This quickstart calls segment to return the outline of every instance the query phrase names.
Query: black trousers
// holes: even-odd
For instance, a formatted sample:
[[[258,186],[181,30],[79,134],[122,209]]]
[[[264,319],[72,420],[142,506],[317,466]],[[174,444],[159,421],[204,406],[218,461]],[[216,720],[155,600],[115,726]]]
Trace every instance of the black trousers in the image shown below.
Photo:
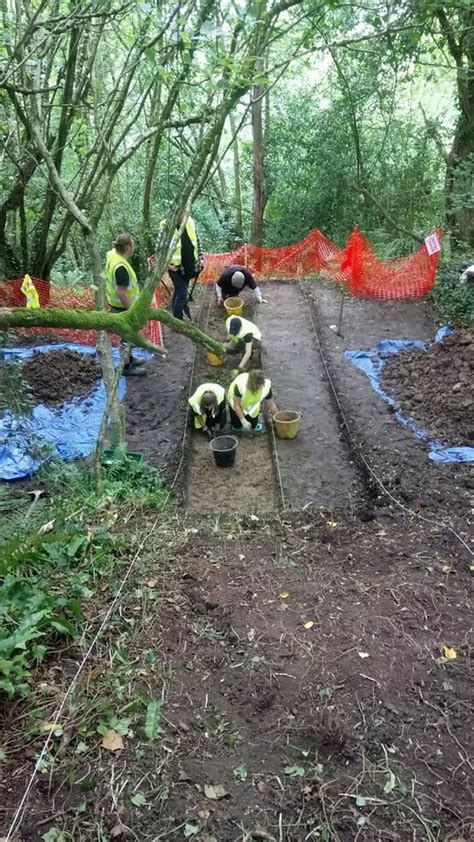
[[[190,280],[195,276],[190,274],[181,266],[173,270],[168,271],[169,276],[173,284],[174,292],[172,302],[172,311],[174,316],[182,321],[185,313],[190,320],[191,317],[188,301],[188,288]]]
[[[237,415],[232,407],[229,407],[230,411],[230,415],[232,427],[237,428],[242,427],[240,418]],[[259,421],[259,416],[254,418],[248,415],[245,415],[246,420],[250,422],[254,430]]]

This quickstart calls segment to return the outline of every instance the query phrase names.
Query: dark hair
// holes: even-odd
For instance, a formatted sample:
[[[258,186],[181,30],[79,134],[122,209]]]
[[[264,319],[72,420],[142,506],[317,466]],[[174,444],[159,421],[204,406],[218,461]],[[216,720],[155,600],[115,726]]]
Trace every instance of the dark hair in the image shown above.
[[[249,372],[248,381],[248,387],[251,392],[255,392],[264,385],[266,379],[263,371],[259,369],[254,369]]]
[[[237,317],[232,317],[229,324],[229,333],[232,335],[236,335],[239,331],[242,325],[241,319]]]
[[[202,396],[200,402],[200,406],[201,410],[209,410],[216,409],[218,404],[218,400],[216,394],[210,390],[207,390]]]
[[[116,238],[114,243],[114,247],[119,254],[123,254],[128,247],[133,246],[133,239],[131,235],[127,233],[120,233]]]

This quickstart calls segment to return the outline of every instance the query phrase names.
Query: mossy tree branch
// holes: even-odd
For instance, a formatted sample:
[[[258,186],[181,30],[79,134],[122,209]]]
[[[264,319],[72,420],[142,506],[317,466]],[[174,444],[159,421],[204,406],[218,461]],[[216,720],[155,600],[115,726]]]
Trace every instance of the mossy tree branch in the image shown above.
[[[18,308],[0,308],[0,329],[41,327],[47,329],[62,328],[82,330],[104,331],[110,334],[117,334],[125,341],[163,355],[165,351],[139,335],[131,319],[131,311],[119,314],[100,311],[38,308],[34,309]],[[174,318],[167,310],[160,308],[149,308],[146,321],[158,321],[169,326],[174,331],[189,337],[192,341],[220,356],[225,356],[225,350],[223,345],[206,334],[194,325]]]

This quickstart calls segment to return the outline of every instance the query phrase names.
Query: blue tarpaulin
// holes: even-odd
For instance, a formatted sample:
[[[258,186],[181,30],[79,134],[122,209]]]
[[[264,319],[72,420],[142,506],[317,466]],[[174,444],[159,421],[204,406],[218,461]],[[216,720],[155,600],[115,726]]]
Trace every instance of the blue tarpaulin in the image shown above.
[[[55,454],[64,460],[86,457],[94,450],[106,402],[105,386],[102,378],[88,395],[71,399],[57,407],[37,405],[30,415],[19,417],[7,411],[0,419],[0,478],[6,480],[20,479],[34,474],[43,462]],[[85,354],[96,354],[96,349],[90,346],[66,343],[51,345],[43,345],[30,348],[1,349],[0,354],[4,360],[14,362],[25,360],[37,352],[46,353],[52,350],[71,350]],[[125,377],[121,377],[119,387],[119,395],[122,400],[126,393]],[[134,355],[149,359],[153,355],[135,348]],[[113,349],[114,363],[118,364],[119,350]]]
[[[386,393],[381,386],[381,375],[387,356],[398,353],[403,349],[412,348],[426,349],[429,344],[420,340],[382,340],[370,351],[346,351],[344,356],[368,376],[373,389],[391,406],[395,406],[398,402]],[[461,462],[474,461],[474,447],[461,446],[457,447],[447,447],[440,442],[431,438],[427,431],[417,426],[413,420],[397,410],[394,416],[418,438],[426,441],[429,445],[429,458],[436,462]],[[453,330],[448,327],[443,327],[436,333],[435,342],[440,342]]]

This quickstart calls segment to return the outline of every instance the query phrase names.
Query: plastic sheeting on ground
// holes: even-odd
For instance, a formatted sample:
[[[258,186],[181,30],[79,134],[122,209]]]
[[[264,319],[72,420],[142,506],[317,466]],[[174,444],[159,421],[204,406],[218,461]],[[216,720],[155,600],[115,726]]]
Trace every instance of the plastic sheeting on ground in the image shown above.
[[[386,393],[381,386],[381,374],[386,361],[387,355],[395,354],[406,348],[419,348],[426,349],[429,343],[419,340],[382,340],[370,351],[348,351],[344,352],[345,357],[368,376],[373,389],[388,403],[392,406],[396,405],[397,401]],[[447,447],[440,442],[431,438],[427,431],[417,426],[413,420],[399,410],[395,412],[395,417],[418,438],[425,441],[429,444],[429,458],[435,462],[461,462],[474,461],[474,448],[465,446],[453,447]],[[453,330],[448,327],[443,327],[436,333],[435,342],[439,342]]]
[[[54,407],[37,404],[30,415],[18,417],[7,411],[0,419],[0,479],[13,480],[30,476],[35,473],[42,464],[55,454],[65,461],[85,457],[91,454],[95,447],[106,402],[105,384],[102,379],[88,394],[72,399]],[[1,349],[0,354],[4,360],[13,362],[25,360],[37,352],[43,353],[66,349],[86,354],[96,354],[96,349],[90,346],[65,343],[24,348]],[[126,393],[125,377],[121,377],[119,387],[119,395],[122,400]],[[133,354],[148,359],[152,357],[150,353],[136,349]],[[114,363],[119,363],[119,349],[113,349]]]

